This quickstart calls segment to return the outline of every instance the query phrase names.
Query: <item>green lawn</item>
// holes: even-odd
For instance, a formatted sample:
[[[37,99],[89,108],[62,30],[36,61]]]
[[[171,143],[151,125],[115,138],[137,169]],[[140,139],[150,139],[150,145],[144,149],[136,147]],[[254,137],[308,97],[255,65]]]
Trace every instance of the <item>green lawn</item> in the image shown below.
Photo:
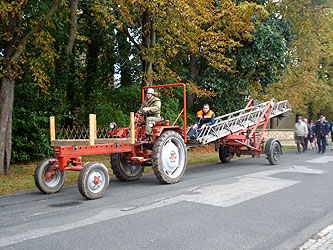
[[[34,182],[34,174],[35,168],[38,162],[32,162],[30,163],[18,164],[14,164],[10,166],[9,173],[7,176],[0,176],[0,195],[4,194],[8,194],[13,192],[17,190],[22,190],[27,189],[36,188]],[[214,151],[214,145],[210,145],[201,147],[193,148],[188,151],[188,158],[187,165],[189,166],[197,164],[212,162],[219,162],[218,153]],[[84,162],[91,161],[97,161],[103,163],[105,166],[110,167],[110,162],[109,155],[95,155],[93,156],[84,156],[83,159]],[[73,171],[66,171],[66,178],[65,185],[72,184],[76,184],[78,178],[79,172]],[[291,149],[295,149],[295,146],[286,146],[282,148],[285,150]],[[151,167],[146,167],[144,172],[152,172]],[[109,171],[112,178],[113,176],[112,171]]]

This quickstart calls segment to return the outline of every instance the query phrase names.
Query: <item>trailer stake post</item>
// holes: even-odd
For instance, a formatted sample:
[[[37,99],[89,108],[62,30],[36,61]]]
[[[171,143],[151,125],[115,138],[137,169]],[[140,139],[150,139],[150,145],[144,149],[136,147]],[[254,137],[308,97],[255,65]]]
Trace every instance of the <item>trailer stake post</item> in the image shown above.
[[[130,144],[135,144],[135,125],[134,116],[134,112],[130,112]]]
[[[97,136],[96,135],[96,114],[89,114],[89,145],[91,146],[95,144],[95,140]]]
[[[55,140],[55,116],[50,116],[50,138],[51,142]]]

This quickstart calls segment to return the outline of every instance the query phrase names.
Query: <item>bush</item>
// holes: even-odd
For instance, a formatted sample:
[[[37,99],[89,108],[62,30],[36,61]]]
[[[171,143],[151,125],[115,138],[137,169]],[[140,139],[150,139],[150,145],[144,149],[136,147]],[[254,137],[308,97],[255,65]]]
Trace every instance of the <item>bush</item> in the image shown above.
[[[49,132],[49,120],[48,116],[45,116],[42,112],[30,111],[22,107],[20,107],[15,109],[13,120],[12,153],[12,162],[23,162],[31,161],[45,157],[51,155],[52,149],[50,145]]]

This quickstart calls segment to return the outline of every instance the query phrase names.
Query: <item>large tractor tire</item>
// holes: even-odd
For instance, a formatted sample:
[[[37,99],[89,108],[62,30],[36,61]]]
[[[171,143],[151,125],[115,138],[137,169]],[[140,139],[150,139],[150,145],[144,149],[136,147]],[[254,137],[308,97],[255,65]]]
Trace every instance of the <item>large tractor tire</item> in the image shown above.
[[[229,152],[229,148],[228,147],[220,146],[219,149],[219,157],[222,163],[226,163],[230,162],[232,158],[234,155],[234,154]]]
[[[97,162],[88,162],[81,171],[78,180],[78,187],[80,192],[85,198],[90,200],[95,199],[101,198],[104,194],[106,190],[109,185],[109,177],[107,168],[101,163]]]
[[[56,160],[52,158],[48,158],[43,160],[42,160],[36,167],[34,176],[35,184],[40,191],[46,194],[50,194],[58,192],[63,186],[65,181],[65,172],[58,169],[52,169],[53,164],[49,162]]]
[[[271,139],[266,142],[265,150],[266,152],[267,159],[271,165],[277,165],[280,159],[281,153],[282,155],[282,150],[281,145],[277,139]]]
[[[186,169],[187,157],[187,152],[186,147],[184,141],[181,136],[177,132],[173,131],[166,131],[156,140],[153,147],[152,158],[152,164],[154,173],[159,181],[167,184],[171,184],[179,182],[183,175]]]
[[[111,165],[113,172],[117,178],[121,181],[133,181],[137,180],[141,177],[144,170],[144,167],[140,165],[132,165],[128,163],[123,159],[122,158],[120,153],[114,153],[110,155]]]

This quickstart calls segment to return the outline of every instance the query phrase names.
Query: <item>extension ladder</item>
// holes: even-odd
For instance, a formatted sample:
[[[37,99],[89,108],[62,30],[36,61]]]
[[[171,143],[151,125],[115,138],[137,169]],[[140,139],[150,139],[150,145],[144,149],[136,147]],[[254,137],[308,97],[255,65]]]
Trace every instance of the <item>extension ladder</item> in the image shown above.
[[[267,119],[268,120],[271,118],[285,115],[285,113],[292,110],[287,100],[279,102],[275,102],[273,98],[269,101],[258,104],[254,104],[253,100],[249,101],[249,102],[245,108],[225,115],[216,117],[214,124],[204,128],[205,129],[200,130],[196,139],[196,143],[202,145],[207,144],[211,142],[216,141],[224,137],[254,126],[263,122]],[[269,114],[269,117],[266,115]]]

